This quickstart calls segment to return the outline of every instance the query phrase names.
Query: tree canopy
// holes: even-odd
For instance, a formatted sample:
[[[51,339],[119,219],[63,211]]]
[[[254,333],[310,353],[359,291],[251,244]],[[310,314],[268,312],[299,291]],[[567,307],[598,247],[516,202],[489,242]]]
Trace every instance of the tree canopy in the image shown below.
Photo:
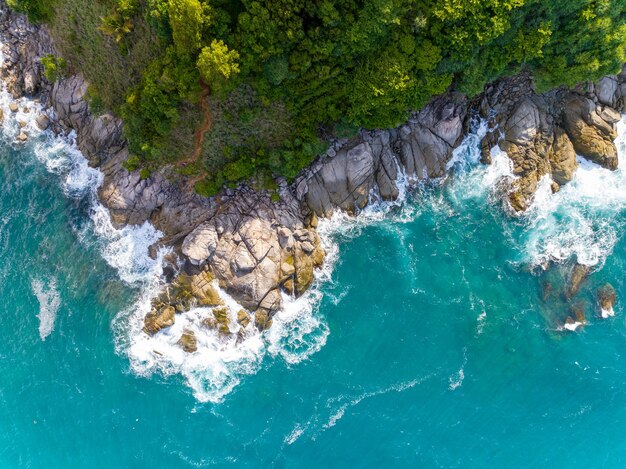
[[[320,137],[349,134],[359,127],[376,128],[396,126],[435,95],[452,89],[472,95],[479,93],[487,82],[525,67],[532,72],[540,89],[573,84],[618,71],[626,56],[626,1],[617,0],[109,0],[114,3],[109,20],[104,17],[102,31],[121,43],[134,24],[147,22],[163,44],[163,54],[146,67],[138,85],[127,93],[127,100],[119,110],[125,119],[126,131],[134,153],[133,166],[152,170],[184,157],[165,144],[180,129],[190,108],[197,107],[202,81],[211,91],[212,108],[217,114],[204,151],[206,158],[193,168],[205,174],[204,193],[214,192],[219,186],[262,175],[266,179],[278,173],[291,177],[320,150]],[[9,0],[11,5],[44,19],[50,14],[47,0]],[[237,142],[228,136],[228,132],[238,134]]]

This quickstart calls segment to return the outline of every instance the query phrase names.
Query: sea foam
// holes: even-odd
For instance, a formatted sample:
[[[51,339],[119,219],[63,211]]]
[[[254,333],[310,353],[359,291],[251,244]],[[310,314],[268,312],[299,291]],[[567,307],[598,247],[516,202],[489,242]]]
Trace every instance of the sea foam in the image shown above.
[[[33,292],[39,303],[39,310],[38,314],[39,324],[39,334],[42,341],[45,341],[48,336],[53,332],[56,318],[61,305],[61,301],[57,286],[56,278],[52,277],[48,281],[36,278],[31,280],[31,287]]]

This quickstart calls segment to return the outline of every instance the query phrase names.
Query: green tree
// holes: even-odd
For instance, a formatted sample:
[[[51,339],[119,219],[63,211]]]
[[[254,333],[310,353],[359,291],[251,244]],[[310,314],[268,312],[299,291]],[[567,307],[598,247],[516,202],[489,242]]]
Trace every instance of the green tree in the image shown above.
[[[203,24],[208,19],[204,17],[202,5],[199,0],[168,0],[168,13],[172,34],[174,44],[178,53],[181,57],[188,56],[194,56],[201,47],[201,43]]]
[[[238,61],[239,55],[237,51],[229,50],[228,46],[221,40],[213,40],[210,45],[203,48],[198,58],[197,65],[202,79],[215,91],[220,92],[224,90],[228,82],[240,72]]]

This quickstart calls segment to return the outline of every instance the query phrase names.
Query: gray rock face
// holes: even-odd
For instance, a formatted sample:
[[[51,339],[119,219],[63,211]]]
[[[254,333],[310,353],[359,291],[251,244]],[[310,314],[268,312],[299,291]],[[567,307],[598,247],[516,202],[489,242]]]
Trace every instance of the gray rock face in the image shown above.
[[[76,130],[79,149],[88,158],[93,166],[100,166],[114,156],[125,150],[126,144],[122,134],[122,121],[109,114],[98,116],[93,115],[90,111],[87,103],[84,98],[87,91],[88,84],[82,75],[75,75],[58,81],[51,87],[50,102],[62,125],[68,129]]]
[[[395,200],[399,193],[396,183],[399,169],[414,180],[423,180],[445,176],[447,162],[451,159],[453,150],[462,142],[464,122],[467,115],[465,97],[458,95],[451,95],[435,99],[398,130],[363,132],[360,141],[348,143],[332,156],[323,157],[303,174],[294,184],[296,197],[305,201],[310,209],[319,216],[328,217],[338,208],[353,214],[368,205],[370,192],[374,192],[384,200]]]

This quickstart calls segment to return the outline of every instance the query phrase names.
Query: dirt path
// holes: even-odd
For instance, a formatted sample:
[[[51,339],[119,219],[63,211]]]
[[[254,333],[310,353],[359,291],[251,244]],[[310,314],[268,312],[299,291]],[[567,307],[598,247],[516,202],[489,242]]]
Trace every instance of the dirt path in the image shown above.
[[[203,115],[203,120],[201,126],[195,131],[194,138],[194,148],[193,152],[190,156],[179,162],[179,167],[183,167],[197,162],[201,156],[202,152],[202,145],[205,135],[212,127],[212,117],[208,100],[207,98],[210,94],[210,87],[203,82],[201,84],[202,90],[200,98],[200,109]]]

